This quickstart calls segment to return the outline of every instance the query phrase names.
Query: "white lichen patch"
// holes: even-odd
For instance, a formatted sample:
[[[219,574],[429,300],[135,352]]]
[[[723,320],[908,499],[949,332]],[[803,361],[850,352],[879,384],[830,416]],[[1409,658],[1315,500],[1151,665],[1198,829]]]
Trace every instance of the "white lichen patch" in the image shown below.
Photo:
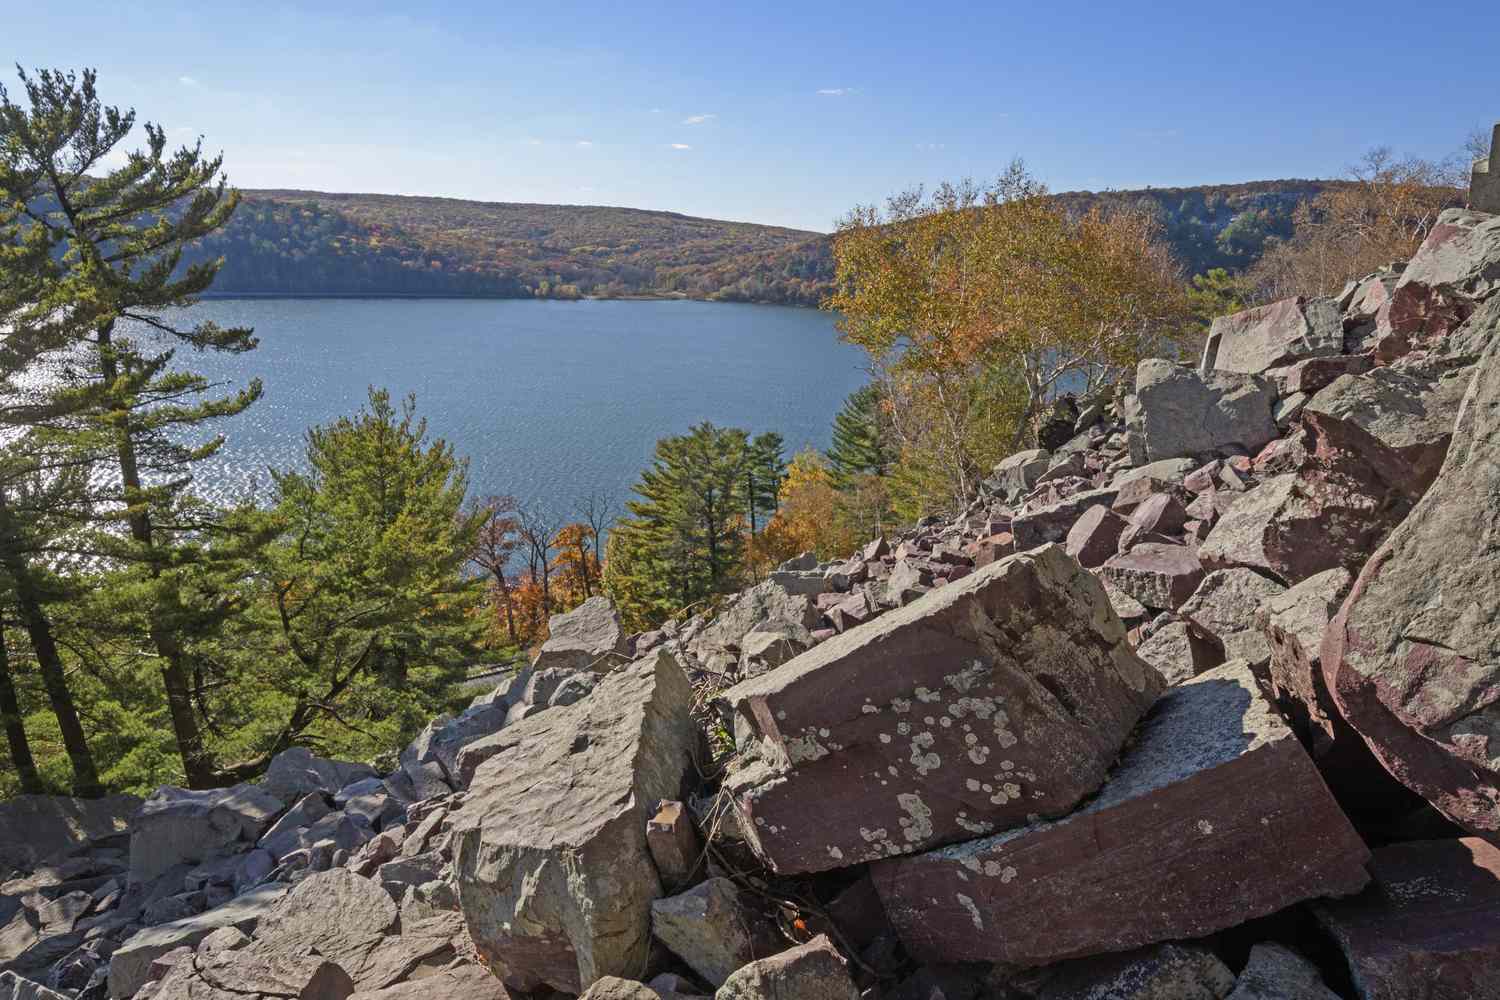
[[[877,735],[880,743],[887,744],[891,743],[892,739],[891,734],[882,733]]]
[[[909,712],[912,706],[912,702],[908,699],[898,698],[893,699],[891,703],[891,707],[893,711],[899,714],[904,714]]]
[[[790,763],[796,764],[815,761],[830,754],[830,750],[820,743],[814,731],[810,729],[802,736],[789,738],[785,742],[785,752]]]
[[[968,896],[958,892],[956,899],[969,913],[972,921],[976,929],[983,930],[984,925],[978,909],[973,900]]]
[[[933,829],[931,820],[932,812],[919,796],[913,793],[902,793],[897,796],[898,805],[908,814],[899,821],[902,828],[904,838],[910,843],[924,841],[932,835]]]
[[[1196,824],[1197,828],[1202,835],[1210,835],[1214,832],[1214,828],[1211,822],[1206,819],[1200,819]]]
[[[836,860],[843,860],[843,851],[837,846],[829,846],[827,849],[830,856]]]
[[[924,703],[933,703],[941,700],[942,696],[940,692],[930,690],[924,686],[919,686],[914,689],[914,694],[917,700]]]
[[[918,774],[925,777],[928,773],[939,768],[941,764],[941,756],[929,750],[935,743],[935,736],[930,732],[922,732],[913,737],[910,746],[910,761],[916,769]]]
[[[880,828],[873,830],[867,828],[861,827],[859,831],[861,837],[868,843],[874,843],[886,841],[888,838],[888,834],[885,828]]]
[[[861,714],[879,714],[880,710],[878,706],[867,703],[861,706]]]
[[[980,745],[971,747],[967,753],[968,759],[976,765],[983,766],[987,760],[991,752],[989,747]]]

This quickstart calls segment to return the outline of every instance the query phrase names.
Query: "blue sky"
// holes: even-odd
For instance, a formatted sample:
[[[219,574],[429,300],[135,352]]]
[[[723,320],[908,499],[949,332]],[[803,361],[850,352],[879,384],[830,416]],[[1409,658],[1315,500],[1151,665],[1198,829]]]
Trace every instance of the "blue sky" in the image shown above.
[[[7,64],[97,67],[104,97],[224,152],[231,181],[243,187],[297,187],[517,201],[621,205],[826,230],[847,210],[919,183],[993,175],[1017,154],[1054,190],[1184,185],[1284,177],[1335,176],[1374,144],[1434,158],[1454,153],[1468,132],[1500,118],[1500,5],[1486,0],[1413,6],[1395,0],[1238,4],[854,4],[450,3],[431,7],[333,2],[302,6],[137,2],[24,4],[8,13]]]

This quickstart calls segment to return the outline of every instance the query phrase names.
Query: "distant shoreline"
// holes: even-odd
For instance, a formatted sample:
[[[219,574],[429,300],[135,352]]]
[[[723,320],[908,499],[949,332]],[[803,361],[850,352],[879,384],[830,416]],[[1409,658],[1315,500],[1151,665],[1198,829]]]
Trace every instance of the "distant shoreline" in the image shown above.
[[[712,304],[766,305],[784,308],[816,309],[819,307],[792,303],[766,302],[697,298],[681,293],[633,293],[628,295],[610,296],[587,295],[574,298],[531,297],[427,292],[298,292],[284,291],[265,292],[231,291],[223,292],[207,291],[196,296],[204,300],[251,299],[278,299],[465,300],[532,302],[637,301],[688,301]]]

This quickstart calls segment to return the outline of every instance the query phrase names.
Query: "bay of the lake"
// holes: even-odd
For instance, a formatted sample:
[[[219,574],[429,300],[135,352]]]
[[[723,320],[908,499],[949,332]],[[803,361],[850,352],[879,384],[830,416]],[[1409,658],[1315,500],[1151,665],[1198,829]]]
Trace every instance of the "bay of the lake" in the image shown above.
[[[191,318],[255,327],[260,348],[239,357],[181,351],[182,365],[238,387],[259,376],[265,396],[245,413],[220,423],[227,446],[198,476],[200,489],[217,499],[269,493],[267,469],[299,466],[305,428],[357,411],[370,385],[385,387],[396,397],[413,391],[432,436],[445,438],[470,461],[470,494],[507,493],[567,516],[581,496],[605,490],[623,502],[659,437],[683,432],[699,421],[783,434],[790,455],[803,446],[827,447],[833,417],[847,394],[864,382],[861,352],[839,341],[830,315],[809,309],[686,301],[553,301],[422,299],[231,298],[206,300],[191,308]]]

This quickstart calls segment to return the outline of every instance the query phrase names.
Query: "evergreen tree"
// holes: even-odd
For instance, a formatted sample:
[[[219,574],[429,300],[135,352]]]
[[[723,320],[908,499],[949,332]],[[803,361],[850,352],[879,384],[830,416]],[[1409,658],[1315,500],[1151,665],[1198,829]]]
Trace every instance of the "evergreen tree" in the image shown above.
[[[755,437],[751,443],[748,458],[745,493],[748,518],[752,537],[777,509],[779,490],[788,473],[784,453],[784,442],[781,434],[766,432]]]
[[[256,773],[273,755],[295,744],[312,744],[327,752],[365,756],[398,749],[438,711],[476,653],[484,622],[479,610],[485,581],[463,572],[486,511],[464,508],[468,467],[444,440],[428,440],[425,421],[418,419],[411,396],[398,411],[384,390],[371,389],[367,405],[356,415],[307,432],[306,472],[275,472],[277,540],[264,551],[254,582],[258,590],[240,635],[230,637],[239,671],[231,690],[237,703],[223,707],[240,728],[236,747],[248,758],[234,769],[239,776]]]
[[[881,413],[881,397],[878,389],[874,384],[864,386],[849,395],[834,420],[832,445],[827,453],[833,484],[840,489],[848,488],[856,477],[866,475],[881,477],[887,475],[894,458],[893,450],[888,446]]]
[[[0,727],[4,727],[7,746],[13,769],[17,777],[20,793],[25,794],[43,794],[46,790],[36,766],[25,728],[19,699],[12,675],[9,651],[6,644],[3,627],[0,627]]]
[[[202,788],[222,780],[203,738],[193,697],[204,670],[190,649],[220,626],[232,607],[212,598],[203,604],[191,583],[197,565],[217,550],[207,542],[229,525],[190,493],[192,465],[216,453],[223,438],[189,444],[186,436],[205,422],[241,412],[261,394],[258,380],[239,393],[211,399],[207,378],[172,367],[177,346],[241,352],[256,346],[251,330],[179,322],[173,313],[211,285],[221,260],[182,266],[184,250],[225,224],[239,201],[220,173],[221,158],[205,156],[200,143],[168,153],[164,129],[145,123],[146,149],[130,153],[124,166],[99,176],[102,161],[134,128],[135,112],[102,105],[95,90],[95,75],[43,70],[22,78],[29,107],[21,107],[0,88],[0,191],[29,193],[13,243],[63,250],[25,257],[44,304],[84,325],[69,359],[81,369],[78,379],[101,394],[92,409],[93,428],[109,432],[115,488],[103,508],[125,531],[99,533],[97,541],[113,565],[126,567],[111,585],[117,588],[123,614],[139,615],[141,635],[157,653],[170,719],[188,785]]]
[[[746,482],[754,461],[754,451],[746,431],[701,423],[687,433],[658,440],[652,465],[644,470],[635,491],[639,499],[626,502],[627,514],[611,533],[605,587],[638,623],[656,623],[708,596],[735,588],[741,579],[748,506]]]

